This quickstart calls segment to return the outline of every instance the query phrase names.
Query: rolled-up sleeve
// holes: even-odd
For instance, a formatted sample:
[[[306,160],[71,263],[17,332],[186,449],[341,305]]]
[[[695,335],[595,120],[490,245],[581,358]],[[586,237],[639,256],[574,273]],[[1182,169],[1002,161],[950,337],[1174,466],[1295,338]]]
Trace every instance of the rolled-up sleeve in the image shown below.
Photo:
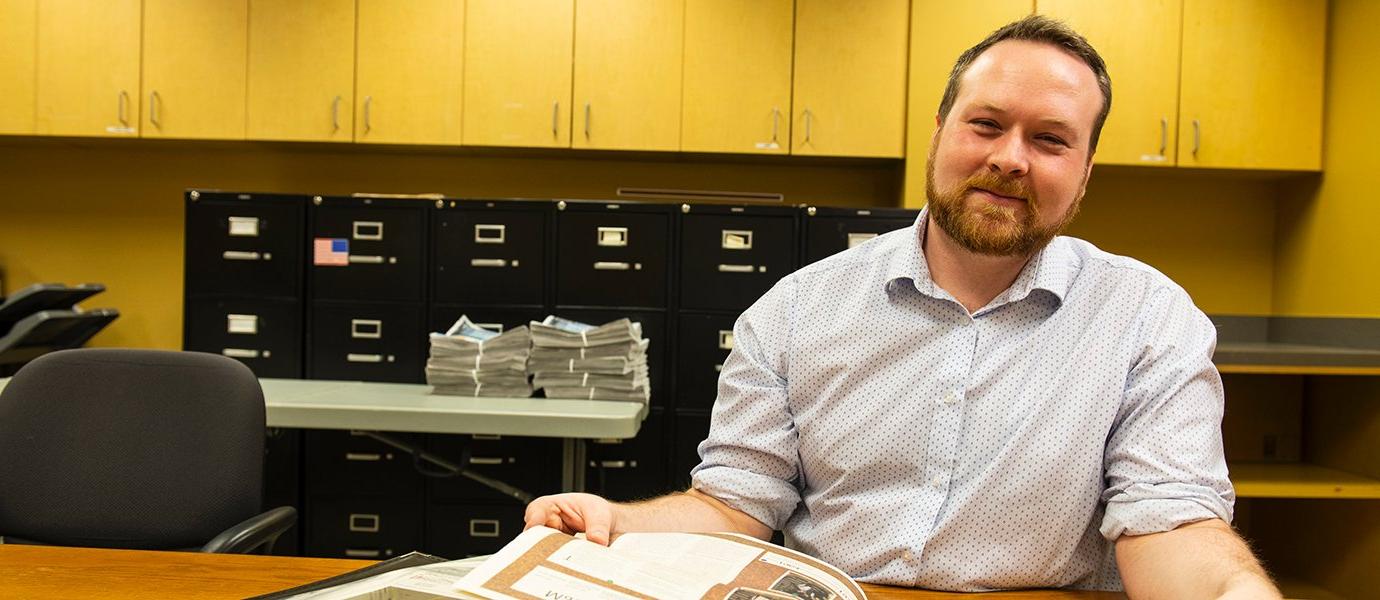
[[[781,529],[800,501],[798,436],[788,405],[787,381],[796,289],[795,276],[780,281],[737,320],[734,329],[734,346],[721,371],[708,437],[699,446],[700,464],[692,470],[692,487],[718,499],[774,529]]]
[[[1221,377],[1211,360],[1216,341],[1215,327],[1180,288],[1158,289],[1136,331],[1142,351],[1130,371],[1123,400],[1104,454],[1106,487],[1102,496],[1106,509],[1099,532],[1113,542],[1123,534],[1140,535],[1171,530],[1183,524],[1213,518],[1231,522],[1235,494],[1227,472],[1221,434],[1224,399]]]

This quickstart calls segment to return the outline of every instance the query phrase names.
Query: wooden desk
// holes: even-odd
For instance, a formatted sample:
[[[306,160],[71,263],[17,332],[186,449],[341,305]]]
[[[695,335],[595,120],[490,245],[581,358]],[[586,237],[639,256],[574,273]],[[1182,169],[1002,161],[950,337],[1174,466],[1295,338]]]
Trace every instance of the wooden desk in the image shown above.
[[[288,588],[367,566],[371,562],[357,560],[141,551],[8,545],[0,545],[0,596],[8,598],[80,598],[92,600],[139,598],[218,599],[243,598]],[[974,598],[1017,600],[1109,600],[1126,598],[1120,593],[1035,590],[1031,591],[987,593]],[[969,595],[868,585],[863,584],[871,600],[920,600],[964,597]]]

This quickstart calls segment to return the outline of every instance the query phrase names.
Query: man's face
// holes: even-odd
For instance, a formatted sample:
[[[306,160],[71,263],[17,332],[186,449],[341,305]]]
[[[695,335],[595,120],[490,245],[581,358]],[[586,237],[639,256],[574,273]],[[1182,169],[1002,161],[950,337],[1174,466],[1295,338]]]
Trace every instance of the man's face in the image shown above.
[[[959,90],[949,114],[934,134],[929,154],[927,192],[930,213],[944,232],[969,251],[994,256],[1027,256],[1040,249],[1073,219],[1085,190],[1090,170],[1091,130],[1104,102],[1091,69],[1077,57],[1048,44],[1010,40],[996,43],[977,58],[960,80]]]

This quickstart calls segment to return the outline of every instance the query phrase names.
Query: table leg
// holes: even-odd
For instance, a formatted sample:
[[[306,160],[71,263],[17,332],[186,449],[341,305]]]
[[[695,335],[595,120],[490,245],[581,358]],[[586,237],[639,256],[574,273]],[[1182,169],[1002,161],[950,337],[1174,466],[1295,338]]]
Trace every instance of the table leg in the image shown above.
[[[562,490],[568,492],[583,492],[586,488],[585,474],[586,454],[586,443],[585,439],[569,438],[564,438],[562,454],[563,461],[562,480]]]

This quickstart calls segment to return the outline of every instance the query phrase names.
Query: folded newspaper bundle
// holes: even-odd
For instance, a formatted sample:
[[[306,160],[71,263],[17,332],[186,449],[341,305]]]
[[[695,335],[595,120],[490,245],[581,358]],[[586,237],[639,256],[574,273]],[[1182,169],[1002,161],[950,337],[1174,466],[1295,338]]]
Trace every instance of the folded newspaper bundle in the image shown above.
[[[526,325],[502,333],[476,325],[463,315],[447,332],[430,334],[430,355],[425,368],[427,382],[432,385],[434,394],[493,397],[530,397],[534,391],[527,374],[527,364],[531,351],[531,333]]]
[[[533,376],[533,387],[543,389],[547,398],[648,402],[650,385],[647,357],[649,340],[642,337],[641,325],[626,318],[595,326],[551,315],[539,322],[529,324],[533,348],[528,365],[528,373]]]

